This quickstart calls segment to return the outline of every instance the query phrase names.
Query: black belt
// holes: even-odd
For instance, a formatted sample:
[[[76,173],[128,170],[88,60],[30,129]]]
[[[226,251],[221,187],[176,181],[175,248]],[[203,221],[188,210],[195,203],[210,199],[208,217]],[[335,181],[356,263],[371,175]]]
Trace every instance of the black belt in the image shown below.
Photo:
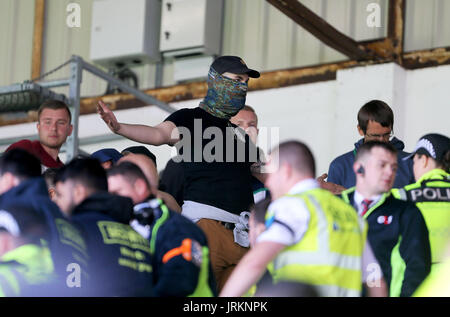
[[[226,229],[233,230],[234,230],[235,226],[235,223],[234,223],[219,221],[219,223],[223,225]]]

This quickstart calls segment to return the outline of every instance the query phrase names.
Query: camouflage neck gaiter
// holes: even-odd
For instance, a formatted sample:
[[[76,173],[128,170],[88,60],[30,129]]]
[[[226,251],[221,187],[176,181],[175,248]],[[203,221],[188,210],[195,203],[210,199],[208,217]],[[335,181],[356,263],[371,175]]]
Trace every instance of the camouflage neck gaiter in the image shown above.
[[[212,68],[211,67],[208,76],[208,89],[207,94],[204,99],[200,104],[199,107],[216,117],[224,119],[229,119],[238,113],[245,105],[247,91],[248,87],[247,83],[243,83],[224,77]]]

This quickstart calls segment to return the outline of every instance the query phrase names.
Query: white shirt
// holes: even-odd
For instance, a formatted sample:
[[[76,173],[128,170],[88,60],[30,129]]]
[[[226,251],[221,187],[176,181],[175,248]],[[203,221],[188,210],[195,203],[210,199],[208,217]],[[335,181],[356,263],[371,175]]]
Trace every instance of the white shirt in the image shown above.
[[[281,243],[279,244],[292,245],[298,243],[302,238],[308,227],[310,216],[310,214],[304,202],[297,198],[284,196],[270,203],[268,208],[269,212],[274,214],[274,223],[257,237],[257,242],[267,241]],[[318,182],[314,179],[308,179],[299,182],[292,187],[287,194],[298,194],[319,187]]]
[[[357,211],[360,216],[361,216],[364,209],[364,205],[362,203],[364,199],[366,199],[365,197],[356,190],[355,191],[354,198],[354,202],[353,206]],[[369,198],[368,199],[373,201],[369,204],[369,209],[372,207],[381,199],[382,195],[380,194],[381,195],[376,195]]]
[[[274,223],[257,237],[257,242],[261,242],[265,241],[276,242],[288,246],[296,244],[301,240],[307,229],[309,224],[310,214],[306,206],[303,201],[297,198],[284,196],[271,203],[268,208],[269,212],[274,214]],[[376,280],[380,279],[383,275],[380,267],[375,257],[367,239],[365,245],[363,252],[362,259],[362,277],[364,282],[370,282],[371,279]],[[320,187],[318,183],[315,179],[308,179],[295,184],[287,194],[298,194],[311,189]],[[377,203],[381,195],[372,198],[374,201],[371,206]],[[364,198],[358,192],[359,206]],[[355,191],[355,203],[357,194]]]
[[[366,239],[366,243],[364,248],[362,260],[363,264],[363,281],[369,284],[371,279],[380,279],[383,275],[381,268],[373,252],[368,239]],[[357,211],[361,217],[364,209],[364,205],[362,203],[365,198],[362,194],[355,190],[354,198],[354,202],[353,206]],[[369,209],[375,205],[381,199],[382,195],[374,195],[368,199],[373,201],[369,204]]]

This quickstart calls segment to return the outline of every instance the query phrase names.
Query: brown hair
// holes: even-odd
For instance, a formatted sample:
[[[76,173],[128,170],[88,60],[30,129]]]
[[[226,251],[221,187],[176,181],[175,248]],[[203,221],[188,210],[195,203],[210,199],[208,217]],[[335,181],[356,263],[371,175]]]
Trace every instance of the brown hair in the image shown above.
[[[447,150],[443,156],[441,160],[437,160],[433,158],[426,154],[421,153],[417,153],[414,155],[417,155],[419,159],[420,158],[424,155],[430,158],[436,162],[436,166],[441,169],[448,173],[450,173],[450,150]]]
[[[447,172],[448,173],[450,173],[450,150],[447,150],[441,163],[440,161],[439,163],[443,170]]]
[[[256,117],[256,121],[258,121],[258,117],[254,109],[252,109],[254,108],[248,105],[246,105],[239,111],[249,111],[253,113],[254,113],[255,117]]]
[[[133,184],[135,183],[137,179],[142,179],[145,183],[148,189],[150,189],[150,185],[145,175],[139,166],[134,163],[128,161],[124,161],[119,164],[114,166],[107,170],[107,177],[119,175],[125,178],[128,183]]]
[[[367,103],[359,110],[357,118],[359,126],[365,134],[366,133],[369,120],[375,121],[380,124],[384,127],[389,127],[393,130],[394,120],[394,115],[392,109],[384,102],[380,100],[372,100]]]
[[[53,110],[64,109],[68,112],[69,120],[70,123],[71,119],[71,113],[67,104],[61,101],[57,100],[46,100],[46,101],[42,103],[38,110],[38,122],[41,114],[44,109],[51,109]]]
[[[256,114],[255,110],[250,106],[249,105],[245,105],[241,110],[241,111],[245,110],[246,111],[250,111]]]
[[[371,150],[375,147],[379,147],[393,154],[393,155],[397,155],[397,150],[391,143],[387,143],[378,141],[368,141],[370,142],[363,143],[358,149],[356,154],[355,161],[359,161],[362,157],[371,152]]]

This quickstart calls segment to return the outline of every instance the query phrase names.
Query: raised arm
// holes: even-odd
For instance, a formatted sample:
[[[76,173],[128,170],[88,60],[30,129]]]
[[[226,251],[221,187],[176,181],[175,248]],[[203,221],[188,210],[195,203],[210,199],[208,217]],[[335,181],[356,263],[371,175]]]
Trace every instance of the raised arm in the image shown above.
[[[151,145],[158,145],[167,144],[172,145],[178,141],[179,141],[179,133],[174,123],[167,121],[161,123],[154,127],[144,125],[126,124],[118,122],[118,121],[113,112],[100,100],[97,105],[97,112],[113,133],[121,135],[131,140]]]

